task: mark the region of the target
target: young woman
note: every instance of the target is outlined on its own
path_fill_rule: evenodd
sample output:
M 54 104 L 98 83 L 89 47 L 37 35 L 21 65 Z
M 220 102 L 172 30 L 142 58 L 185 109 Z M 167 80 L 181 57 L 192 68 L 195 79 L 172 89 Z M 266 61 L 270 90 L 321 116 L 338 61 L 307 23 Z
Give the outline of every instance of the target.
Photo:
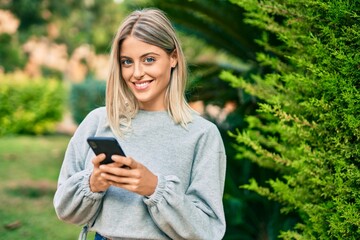
M 96 231 L 96 239 L 222 239 L 225 231 L 225 222 L 222 201 L 226 162 L 225 151 L 221 137 L 216 126 L 192 111 L 186 102 L 184 96 L 187 75 L 185 59 L 175 32 L 166 16 L 158 9 L 146 9 L 141 11 L 135 11 L 126 18 L 119 28 L 113 43 L 111 53 L 111 64 L 106 93 L 106 106 L 93 110 L 79 126 L 69 143 L 59 177 L 58 187 L 54 199 L 54 205 L 58 216 L 61 220 L 76 224 L 89 224 L 92 231 Z M 112 155 L 113 164 L 100 164 L 105 158 L 104 153 L 96 156 L 89 147 L 86 140 L 91 136 L 115 137 L 128 157 Z

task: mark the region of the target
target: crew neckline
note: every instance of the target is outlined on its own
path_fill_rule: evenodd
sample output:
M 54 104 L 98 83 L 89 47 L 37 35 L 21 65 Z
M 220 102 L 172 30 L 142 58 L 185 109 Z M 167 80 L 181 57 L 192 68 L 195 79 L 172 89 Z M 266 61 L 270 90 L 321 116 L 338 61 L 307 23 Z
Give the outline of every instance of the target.
M 152 114 L 161 113 L 168 113 L 168 111 L 166 110 L 162 110 L 154 111 L 148 110 L 140 109 L 137 111 L 144 113 L 150 113 L 148 114 L 154 113 Z

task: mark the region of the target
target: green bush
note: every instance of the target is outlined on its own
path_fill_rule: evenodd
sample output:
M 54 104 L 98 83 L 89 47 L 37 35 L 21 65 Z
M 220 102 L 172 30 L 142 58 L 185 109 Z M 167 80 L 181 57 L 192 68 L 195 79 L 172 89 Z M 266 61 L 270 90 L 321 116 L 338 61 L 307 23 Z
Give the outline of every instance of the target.
M 22 52 L 22 48 L 17 35 L 11 35 L 4 33 L 0 34 L 0 69 L 2 68 L 5 72 L 9 72 L 14 71 L 14 70 L 23 68 L 25 66 L 26 60 L 25 54 Z
M 65 89 L 61 82 L 51 79 L 45 79 L 41 78 L 35 79 L 29 79 L 26 77 L 13 74 L 8 74 L 6 75 L 1 75 L 0 86 L 0 135 L 19 134 L 39 134 L 50 133 L 54 131 L 56 123 L 61 120 L 63 112 L 65 99 Z
M 282 232 L 281 237 L 287 239 L 360 239 L 360 223 L 359 219 L 360 205 L 360 130 L 360 51 L 360 6 L 359 1 L 331 0 L 324 1 L 316 0 L 282 1 L 264 0 L 260 2 L 256 0 L 232 0 L 247 11 L 245 22 L 264 30 L 263 38 L 256 40 L 264 48 L 264 52 L 257 55 L 258 62 L 267 70 L 267 74 L 253 75 L 250 80 L 237 77 L 228 72 L 222 73 L 222 78 L 230 82 L 233 87 L 240 88 L 257 97 L 261 102 L 257 117 L 248 117 L 247 121 L 249 125 L 247 131 L 230 133 L 238 142 L 239 158 L 251 159 L 261 166 L 276 170 L 281 176 L 270 180 L 265 185 L 253 180 L 244 187 L 283 204 L 282 212 L 295 212 L 300 216 L 301 220 L 292 231 Z
M 75 122 L 79 124 L 85 117 L 89 112 L 97 107 L 103 106 L 105 105 L 105 101 L 106 81 L 101 81 L 95 80 L 91 78 L 87 78 L 85 81 L 77 84 L 73 84 L 71 88 L 70 95 L 70 108 Z

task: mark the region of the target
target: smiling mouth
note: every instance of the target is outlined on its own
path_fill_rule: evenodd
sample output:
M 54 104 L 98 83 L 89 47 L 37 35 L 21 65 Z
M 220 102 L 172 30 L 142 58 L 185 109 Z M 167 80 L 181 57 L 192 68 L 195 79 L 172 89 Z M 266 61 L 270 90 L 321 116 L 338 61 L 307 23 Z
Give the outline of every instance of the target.
M 149 86 L 152 81 L 143 81 L 141 82 L 135 82 L 133 83 L 134 85 L 137 90 L 141 90 L 145 89 Z

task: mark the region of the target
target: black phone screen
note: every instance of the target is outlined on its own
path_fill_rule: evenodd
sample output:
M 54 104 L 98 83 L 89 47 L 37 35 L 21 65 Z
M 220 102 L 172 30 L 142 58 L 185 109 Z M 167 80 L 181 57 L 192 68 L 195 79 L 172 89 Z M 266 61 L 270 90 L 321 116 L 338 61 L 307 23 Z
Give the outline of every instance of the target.
M 99 164 L 106 164 L 114 162 L 111 158 L 112 155 L 117 155 L 126 156 L 124 152 L 115 138 L 111 137 L 90 137 L 86 140 L 96 155 L 103 153 L 106 155 L 106 159 Z

